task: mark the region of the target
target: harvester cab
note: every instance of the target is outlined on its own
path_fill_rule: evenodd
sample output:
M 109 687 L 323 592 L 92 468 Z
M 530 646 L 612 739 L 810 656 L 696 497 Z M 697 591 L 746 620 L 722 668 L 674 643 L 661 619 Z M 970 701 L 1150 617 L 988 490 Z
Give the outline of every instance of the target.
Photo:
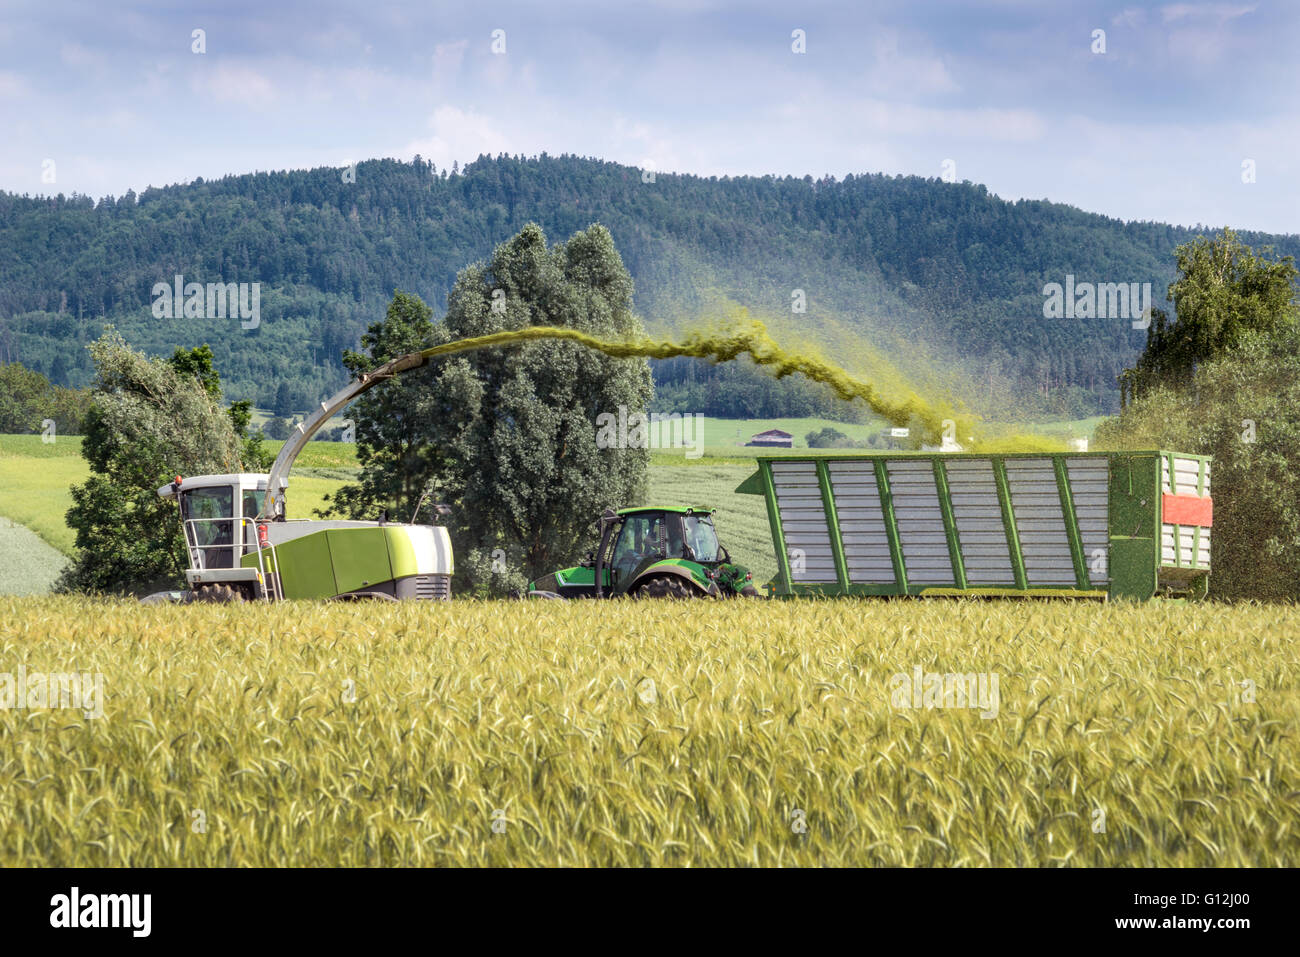
M 285 511 L 286 477 L 276 480 L 280 491 L 269 510 L 267 502 L 271 477 L 265 474 L 242 473 L 181 478 L 158 489 L 159 496 L 177 499 L 190 565 L 186 572 L 190 600 L 224 602 L 259 599 L 307 598 L 448 599 L 453 568 L 450 538 L 445 528 L 388 521 L 286 520 Z M 446 514 L 441 505 L 433 512 Z
M 183 478 L 179 476 L 171 483 L 157 490 L 160 497 L 177 499 L 192 568 L 203 570 L 233 569 L 238 567 L 243 554 L 257 543 L 256 519 L 261 511 L 267 485 L 267 474 L 234 473 Z M 287 487 L 287 480 L 281 480 L 281 489 Z
M 607 509 L 596 522 L 600 542 L 582 565 L 557 571 L 530 584 L 526 596 L 544 598 L 613 597 L 621 595 L 636 597 L 671 598 L 757 596 L 749 570 L 732 563 L 726 549 L 719 544 L 712 517 L 713 508 L 641 508 Z
M 322 403 L 297 427 L 282 447 L 267 474 L 247 473 L 181 477 L 157 490 L 160 497 L 177 499 L 190 561 L 186 574 L 189 599 L 220 602 L 260 599 L 448 599 L 454 569 L 452 547 L 446 527 L 416 523 L 418 503 L 408 523 L 390 521 L 386 512 L 376 521 L 288 520 L 285 507 L 285 492 L 293 462 L 323 425 L 362 394 L 395 376 L 425 366 L 432 356 L 429 350 L 397 357 L 352 381 Z M 425 514 L 446 515 L 448 507 L 434 504 Z

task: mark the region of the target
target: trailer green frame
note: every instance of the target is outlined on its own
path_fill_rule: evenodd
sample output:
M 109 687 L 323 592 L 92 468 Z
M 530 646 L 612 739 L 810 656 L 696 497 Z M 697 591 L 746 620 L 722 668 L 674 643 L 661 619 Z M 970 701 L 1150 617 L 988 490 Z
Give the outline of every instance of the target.
M 778 570 L 767 590 L 776 597 L 815 596 L 942 596 L 967 595 L 1147 600 L 1156 596 L 1203 598 L 1208 592 L 1210 567 L 1201 560 L 1203 528 L 1193 530 L 1190 562 L 1183 562 L 1182 528 L 1173 524 L 1173 561 L 1162 555 L 1162 472 L 1169 476 L 1171 493 L 1191 494 L 1177 486 L 1175 460 L 1192 460 L 1199 470 L 1195 494 L 1206 498 L 1210 457 L 1156 450 L 1116 452 L 1036 452 L 1030 453 L 894 452 L 758 457 L 757 470 L 736 489 L 738 493 L 764 495 Z M 968 579 L 949 481 L 949 465 L 956 460 L 977 460 L 990 463 L 1014 582 L 1006 585 L 971 585 Z M 890 462 L 921 459 L 931 462 L 953 581 L 950 586 L 909 581 L 888 467 Z M 1051 464 L 1074 580 L 1068 584 L 1035 583 L 1028 569 L 1008 475 L 1008 465 L 1023 460 L 1035 465 Z M 871 462 L 894 579 L 890 582 L 852 582 L 830 469 L 833 462 Z M 809 464 L 819 488 L 835 573 L 834 582 L 798 582 L 792 572 L 773 465 Z M 1096 557 L 1086 553 L 1070 473 L 1071 463 L 1101 460 L 1106 464 L 1106 555 L 1102 573 L 1096 571 Z

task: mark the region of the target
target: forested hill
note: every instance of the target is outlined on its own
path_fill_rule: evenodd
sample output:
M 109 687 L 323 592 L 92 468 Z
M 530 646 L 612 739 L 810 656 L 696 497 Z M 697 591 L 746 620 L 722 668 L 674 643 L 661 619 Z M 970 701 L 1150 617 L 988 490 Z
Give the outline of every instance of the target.
M 652 332 L 661 332 L 741 306 L 772 322 L 782 339 L 807 338 L 848 365 L 887 384 L 950 389 L 980 411 L 1076 414 L 1113 408 L 1116 376 L 1146 340 L 1125 318 L 1043 318 L 1043 287 L 1048 282 L 1151 283 L 1153 304 L 1163 306 L 1175 246 L 1209 230 L 1123 222 L 1049 202 L 999 200 L 980 185 L 866 174 L 843 179 L 649 177 L 640 170 L 592 159 L 540 156 L 483 158 L 450 175 L 427 162 L 370 161 L 349 172 L 335 168 L 233 176 L 103 199 L 0 195 L 0 361 L 20 361 L 62 384 L 84 385 L 91 377 L 84 345 L 111 322 L 133 343 L 158 353 L 206 342 L 212 346 L 229 395 L 271 406 L 281 380 L 292 384 L 300 408 L 346 379 L 338 358 L 383 311 L 395 288 L 416 292 L 440 311 L 457 272 L 532 220 L 540 223 L 553 243 L 596 221 L 607 225 L 636 283 L 636 306 Z M 781 389 L 764 392 L 741 370 L 710 371 L 680 360 L 656 368 L 661 400 L 720 415 L 731 401 L 739 413 L 776 414 Z M 261 283 L 260 326 L 244 330 L 237 319 L 153 318 L 153 287 L 180 274 L 188 282 Z M 1300 254 L 1300 238 L 1243 234 L 1245 242 Z M 807 311 L 792 311 L 801 289 Z

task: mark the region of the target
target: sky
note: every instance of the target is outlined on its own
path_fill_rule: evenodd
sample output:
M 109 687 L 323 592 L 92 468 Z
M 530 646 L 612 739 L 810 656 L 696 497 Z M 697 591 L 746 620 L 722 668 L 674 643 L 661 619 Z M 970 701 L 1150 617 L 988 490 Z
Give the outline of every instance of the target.
M 848 2 L 731 3 L 718 0 L 569 0 L 464 3 L 308 0 L 202 3 L 0 0 L 0 188 L 22 194 L 80 193 L 97 197 L 231 173 L 338 166 L 369 158 L 423 156 L 442 168 L 488 154 L 578 154 L 650 169 L 707 175 L 889 173 L 971 180 L 1008 199 L 1050 199 L 1119 218 L 1300 233 L 1300 56 L 1300 3 Z

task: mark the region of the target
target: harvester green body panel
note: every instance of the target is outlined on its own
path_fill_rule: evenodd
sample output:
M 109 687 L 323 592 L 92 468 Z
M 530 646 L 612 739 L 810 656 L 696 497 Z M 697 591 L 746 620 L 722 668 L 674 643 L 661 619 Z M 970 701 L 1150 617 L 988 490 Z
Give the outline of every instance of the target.
M 265 557 L 267 574 L 278 574 L 283 595 L 287 598 L 312 599 L 330 598 L 339 593 L 335 585 L 332 557 L 328 545 L 327 532 L 321 531 L 285 543 L 276 548 L 274 555 Z M 244 567 L 256 567 L 257 555 L 251 554 L 241 558 Z
M 331 529 L 326 532 L 333 568 L 335 588 L 339 594 L 365 589 L 373 583 L 387 581 L 394 577 L 389 556 L 387 528 L 370 529 Z
M 759 458 L 757 471 L 736 492 L 764 495 L 779 570 L 768 591 L 778 596 L 813 595 L 905 596 L 969 595 L 1148 599 L 1156 595 L 1204 596 L 1208 590 L 1211 511 L 1208 458 L 1158 451 L 1097 453 L 888 453 Z
M 420 526 L 376 525 L 350 528 L 326 528 L 289 539 L 261 552 L 261 559 L 268 575 L 278 574 L 283 598 L 318 599 L 371 591 L 391 591 L 394 582 L 431 577 L 431 570 L 422 565 L 413 536 Z M 241 557 L 242 567 L 258 568 L 258 552 L 251 552 Z M 436 569 L 432 572 L 450 576 L 450 565 L 445 569 Z

